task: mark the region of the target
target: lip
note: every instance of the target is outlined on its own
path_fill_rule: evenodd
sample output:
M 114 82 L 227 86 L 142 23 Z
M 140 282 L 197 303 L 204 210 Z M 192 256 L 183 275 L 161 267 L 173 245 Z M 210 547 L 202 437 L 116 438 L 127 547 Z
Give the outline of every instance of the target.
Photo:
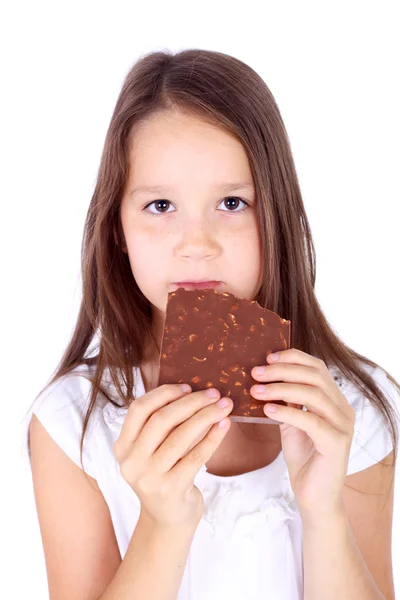
M 213 289 L 221 285 L 221 282 L 217 281 L 206 281 L 203 280 L 199 281 L 194 281 L 178 282 L 174 282 L 174 286 L 175 285 L 179 287 L 183 287 L 186 289 Z

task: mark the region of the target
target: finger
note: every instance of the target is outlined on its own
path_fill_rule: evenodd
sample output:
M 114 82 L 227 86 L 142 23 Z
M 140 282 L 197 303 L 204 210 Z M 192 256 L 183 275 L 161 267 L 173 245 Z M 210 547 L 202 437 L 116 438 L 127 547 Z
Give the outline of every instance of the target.
M 278 363 L 278 364 L 265 365 L 263 374 L 257 374 L 253 367 L 251 374 L 254 379 L 260 382 L 289 382 L 310 385 L 321 388 L 327 395 L 336 390 L 336 386 L 329 372 L 320 369 L 313 366 L 296 365 L 287 363 Z M 340 403 L 339 399 L 333 396 L 333 401 L 339 405 Z
M 324 455 L 328 451 L 333 451 L 346 440 L 349 434 L 338 430 L 333 427 L 322 418 L 317 415 L 310 412 L 299 411 L 289 407 L 278 406 L 276 411 L 267 414 L 273 418 L 278 420 L 282 423 L 292 425 L 307 433 L 313 442 L 317 451 Z
M 129 407 L 127 414 L 123 423 L 120 435 L 114 447 L 117 447 L 118 451 L 122 456 L 131 449 L 132 443 L 136 441 L 141 431 L 151 415 L 156 411 L 191 393 L 183 391 L 180 384 L 165 384 L 153 390 L 134 400 Z
M 287 363 L 295 364 L 319 368 L 327 368 L 324 362 L 319 358 L 313 356 L 307 353 L 295 348 L 284 350 L 274 353 L 278 355 L 278 361 L 272 361 L 270 353 L 266 356 L 268 364 Z
M 219 422 L 230 413 L 233 407 L 233 402 L 227 397 L 228 406 L 222 408 L 215 403 L 200 411 L 170 432 L 168 436 L 151 458 L 151 461 L 159 473 L 166 473 L 172 469 L 180 459 L 188 453 L 193 446 L 205 436 L 213 425 Z
M 145 424 L 138 436 L 135 445 L 135 450 L 139 453 L 142 458 L 148 458 L 153 455 L 173 431 L 177 430 L 180 425 L 192 417 L 199 411 L 211 405 L 215 405 L 220 397 L 220 393 L 214 388 L 191 393 L 160 409 L 151 415 Z M 216 392 L 211 396 L 212 391 Z
M 348 416 L 320 388 L 308 385 L 285 383 L 270 383 L 265 386 L 265 391 L 260 393 L 251 390 L 251 394 L 258 400 L 268 401 L 281 400 L 306 407 L 309 412 L 313 413 L 326 420 L 332 426 L 341 431 L 346 431 L 350 420 Z
M 195 477 L 199 471 L 211 458 L 225 437 L 231 425 L 231 421 L 228 417 L 218 423 L 213 425 L 204 438 L 189 452 L 177 462 L 170 472 L 170 477 L 174 478 L 176 488 L 182 490 L 188 489 L 193 483 Z M 225 428 L 218 427 L 223 422 L 227 424 Z

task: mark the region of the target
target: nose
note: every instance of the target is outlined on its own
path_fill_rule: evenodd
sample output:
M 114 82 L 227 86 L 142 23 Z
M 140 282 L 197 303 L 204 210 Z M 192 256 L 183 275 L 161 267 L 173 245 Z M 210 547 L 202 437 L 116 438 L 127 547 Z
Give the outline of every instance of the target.
M 215 258 L 221 253 L 221 248 L 210 227 L 206 227 L 203 225 L 197 227 L 190 226 L 183 232 L 180 240 L 176 248 L 176 253 L 179 258 L 186 258 L 198 261 L 198 260 L 211 259 Z

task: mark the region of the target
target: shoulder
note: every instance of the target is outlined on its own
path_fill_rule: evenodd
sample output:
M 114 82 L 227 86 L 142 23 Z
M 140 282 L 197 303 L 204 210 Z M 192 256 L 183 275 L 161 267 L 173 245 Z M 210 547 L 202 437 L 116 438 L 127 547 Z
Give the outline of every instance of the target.
M 93 370 L 85 365 L 80 365 L 65 375 L 45 387 L 41 393 L 39 394 L 30 408 L 25 418 L 29 418 L 34 412 L 39 418 L 53 422 L 63 421 L 66 428 L 70 428 L 75 429 L 83 424 L 83 420 L 90 405 L 92 390 L 92 382 Z M 93 417 L 91 427 L 90 426 L 90 420 L 88 429 L 93 428 L 96 418 L 107 402 L 105 397 L 101 393 L 97 395 L 93 408 Z
M 377 463 L 389 455 L 393 449 L 390 428 L 387 420 L 375 403 L 370 400 L 351 380 L 347 378 L 336 368 L 328 368 L 339 388 L 356 413 L 356 420 L 351 448 L 347 475 L 360 471 Z M 396 387 L 388 377 L 384 369 L 379 366 L 373 367 L 362 363 L 362 369 L 371 376 L 377 386 L 383 394 L 386 400 L 393 410 L 397 424 L 400 419 L 399 414 L 400 396 Z
M 41 393 L 37 396 L 22 421 L 22 453 L 29 462 L 30 467 L 30 447 L 29 440 L 30 424 L 34 414 L 61 449 L 77 464 L 81 467 L 80 450 L 80 444 L 85 417 L 89 409 L 92 389 L 91 376 L 93 371 L 85 365 L 81 365 L 45 387 Z M 95 471 L 93 457 L 95 452 L 96 432 L 101 421 L 100 416 L 107 402 L 106 398 L 102 394 L 98 394 L 87 425 L 82 456 L 84 467 L 88 474 L 95 478 Z

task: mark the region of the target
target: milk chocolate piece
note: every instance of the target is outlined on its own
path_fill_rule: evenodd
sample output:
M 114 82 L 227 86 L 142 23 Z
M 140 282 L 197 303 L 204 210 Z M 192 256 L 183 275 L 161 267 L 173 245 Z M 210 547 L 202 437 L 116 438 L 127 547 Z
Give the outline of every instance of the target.
M 220 391 L 221 397 L 226 396 L 233 400 L 234 406 L 229 416 L 232 421 L 276 424 L 277 421 L 266 416 L 263 410 L 265 403 L 251 396 L 250 389 L 254 384 L 261 383 L 251 377 L 251 369 L 255 366 L 267 364 L 266 355 L 290 347 L 290 321 L 283 319 L 276 313 L 260 306 L 257 302 L 239 298 L 230 293 L 219 293 L 213 289 L 198 290 L 186 290 L 182 287 L 168 294 L 168 302 L 160 357 L 158 386 L 164 384 L 187 383 L 191 385 L 193 392 L 213 387 Z M 287 405 L 281 399 L 277 403 Z

